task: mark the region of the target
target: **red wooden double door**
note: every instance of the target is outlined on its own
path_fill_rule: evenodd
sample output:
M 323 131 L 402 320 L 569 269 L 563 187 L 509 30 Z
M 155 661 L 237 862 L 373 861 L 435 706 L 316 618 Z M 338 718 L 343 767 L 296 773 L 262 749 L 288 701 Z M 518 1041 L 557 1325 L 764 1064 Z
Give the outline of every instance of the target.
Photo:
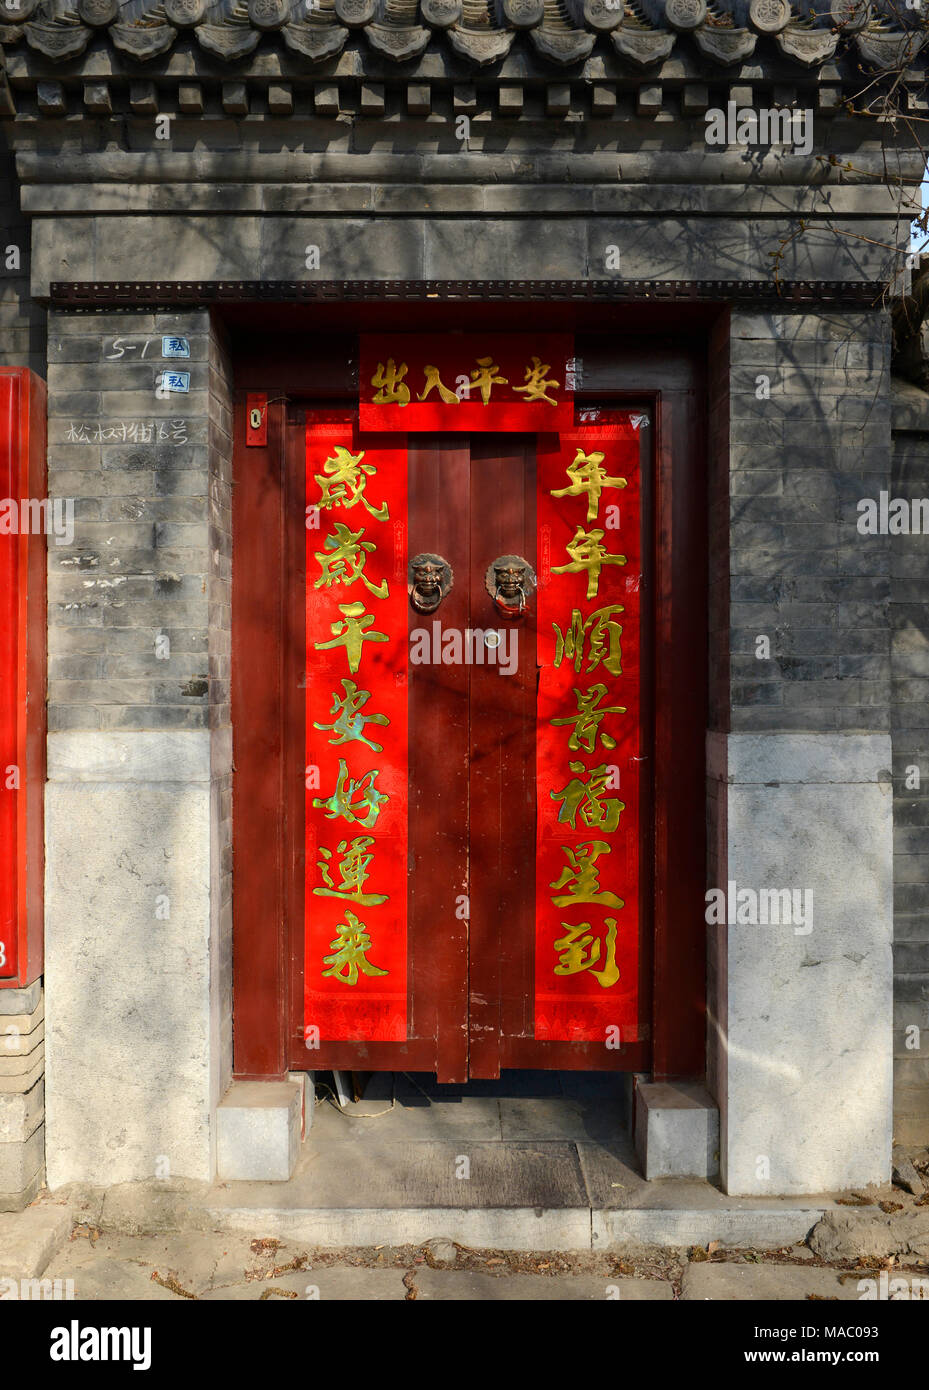
M 691 1070 L 703 979 L 680 983 L 693 966 L 694 925 L 668 900 L 670 823 L 658 802 L 674 802 L 673 781 L 655 768 L 671 751 L 673 669 L 657 667 L 670 638 L 670 594 L 662 609 L 662 493 L 653 396 L 640 403 L 578 405 L 574 431 L 562 435 L 364 436 L 353 410 L 292 402 L 269 408 L 267 443 L 246 447 L 244 396 L 237 421 L 233 607 L 235 1068 L 239 1076 L 279 1074 L 286 1069 L 420 1070 L 446 1081 L 496 1077 L 505 1068 L 648 1070 L 655 1064 L 655 1019 L 659 1000 L 668 1024 L 659 1046 L 667 1073 Z M 668 685 L 667 708 L 656 716 L 657 682 Z

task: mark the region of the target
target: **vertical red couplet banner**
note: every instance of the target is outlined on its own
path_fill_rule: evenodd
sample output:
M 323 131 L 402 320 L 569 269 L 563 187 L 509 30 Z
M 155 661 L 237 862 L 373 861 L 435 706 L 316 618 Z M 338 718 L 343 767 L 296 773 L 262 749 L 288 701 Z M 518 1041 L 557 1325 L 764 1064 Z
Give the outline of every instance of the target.
M 638 1040 L 639 915 L 640 594 L 641 576 L 640 446 L 633 411 L 598 412 L 598 422 L 558 436 L 557 447 L 541 448 L 538 460 L 538 659 L 540 667 L 537 739 L 537 797 L 535 1038 L 562 1041 L 632 1042 Z
M 0 980 L 18 974 L 19 917 L 24 905 L 25 817 L 24 769 L 21 765 L 24 746 L 26 709 L 25 686 L 25 616 L 26 528 L 6 520 L 0 527 Z M 26 385 L 15 373 L 0 377 L 0 499 L 17 511 L 28 490 L 28 476 L 21 459 L 27 443 L 22 436 L 22 394 Z
M 308 416 L 306 441 L 306 810 L 305 1029 L 318 1029 L 319 1040 L 400 1041 L 407 1037 L 408 602 L 406 584 L 407 455 L 405 438 L 360 437 L 351 422 L 331 423 Z

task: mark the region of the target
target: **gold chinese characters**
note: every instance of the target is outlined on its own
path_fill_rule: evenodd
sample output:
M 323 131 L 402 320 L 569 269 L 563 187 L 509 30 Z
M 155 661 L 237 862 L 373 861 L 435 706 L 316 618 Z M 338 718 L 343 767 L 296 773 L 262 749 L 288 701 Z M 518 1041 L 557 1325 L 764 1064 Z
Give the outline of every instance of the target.
M 357 772 L 350 766 L 360 746 L 380 755 L 385 746 L 366 735 L 367 726 L 388 727 L 391 721 L 384 713 L 367 711 L 373 690 L 363 689 L 351 678 L 341 679 L 342 693 L 332 690 L 329 710 L 320 709 L 311 726 L 330 735 L 327 742 L 340 748 L 348 745 L 345 756 L 340 757 L 333 790 L 312 799 L 312 808 L 323 813 L 327 821 L 341 820 L 375 833 L 339 840 L 334 847 L 318 846 L 316 867 L 322 880 L 310 891 L 318 898 L 336 899 L 347 906 L 329 945 L 331 953 L 322 957 L 321 975 L 354 988 L 362 977 L 379 977 L 390 973 L 367 958 L 370 952 L 377 956 L 376 937 L 351 908 L 374 909 L 389 901 L 389 894 L 377 890 L 375 856 L 378 817 L 391 798 L 376 785 L 382 770 L 375 768 Z M 388 579 L 373 579 L 367 569 L 378 553 L 378 527 L 371 524 L 389 521 L 388 502 L 374 502 L 367 494 L 368 483 L 376 479 L 377 467 L 366 460 L 365 453 L 337 444 L 314 477 L 321 493 L 317 503 L 320 513 L 351 512 L 360 505 L 368 515 L 367 523 L 353 528 L 349 521 L 333 518 L 331 531 L 323 537 L 322 549 L 313 553 L 320 570 L 307 592 L 320 594 L 313 611 L 321 614 L 324 597 L 362 586 L 367 596 L 335 604 L 339 616 L 329 623 L 330 639 L 312 640 L 316 651 L 343 649 L 351 676 L 357 675 L 371 644 L 387 644 L 391 637 L 380 628 L 376 609 L 366 607 L 390 598 Z M 384 376 L 384 389 L 403 392 L 402 376 L 390 363 L 390 374 Z
M 563 781 L 538 791 L 558 806 L 556 824 L 564 832 L 594 832 L 598 838 L 558 844 L 566 862 L 547 888 L 552 907 L 559 910 L 554 932 L 552 972 L 557 976 L 589 975 L 602 990 L 614 987 L 621 977 L 615 954 L 619 928 L 616 916 L 604 916 L 601 922 L 594 920 L 592 909 L 623 910 L 625 901 L 608 883 L 601 885 L 601 873 L 611 878 L 624 860 L 614 852 L 614 837 L 620 833 L 625 803 L 617 794 L 618 769 L 595 757 L 601 749 L 609 753 L 618 747 L 618 723 L 629 709 L 612 699 L 611 682 L 622 675 L 622 604 L 607 602 L 590 609 L 572 607 L 566 617 L 554 622 L 554 670 L 570 664 L 582 681 L 569 689 L 559 683 L 561 710 L 548 719 L 552 728 L 567 733 L 565 750 L 569 758 Z M 584 575 L 587 604 L 599 597 L 601 577 L 628 560 L 605 543 L 606 531 L 597 523 L 604 489 L 626 489 L 628 480 L 612 473 L 605 465 L 606 453 L 577 448 L 573 462 L 565 466 L 568 485 L 547 490 L 566 510 L 578 498 L 585 507 L 582 521 L 572 515 L 573 537 L 565 543 L 567 561 L 551 566 L 551 576 Z M 562 919 L 562 914 L 577 906 L 588 919 L 573 923 Z M 596 673 L 598 680 L 584 680 Z M 581 759 L 590 756 L 591 766 Z
M 477 394 L 484 406 L 491 404 L 494 387 L 510 385 L 509 379 L 499 374 L 501 369 L 491 354 L 474 358 L 475 365 L 456 379 L 455 390 L 442 381 L 439 367 L 431 363 L 423 365 L 423 389 L 414 396 L 421 404 L 431 399 L 434 391 L 443 404 L 455 406 Z M 409 405 L 414 398 L 407 380 L 410 370 L 408 363 L 388 357 L 386 362 L 379 362 L 369 384 L 377 389 L 371 403 L 377 405 L 394 404 L 401 408 Z M 556 408 L 559 403 L 554 394 L 560 389 L 560 381 L 548 376 L 552 366 L 533 353 L 529 365 L 525 367 L 522 385 L 513 385 L 513 391 L 522 396 L 524 404 L 545 403 Z

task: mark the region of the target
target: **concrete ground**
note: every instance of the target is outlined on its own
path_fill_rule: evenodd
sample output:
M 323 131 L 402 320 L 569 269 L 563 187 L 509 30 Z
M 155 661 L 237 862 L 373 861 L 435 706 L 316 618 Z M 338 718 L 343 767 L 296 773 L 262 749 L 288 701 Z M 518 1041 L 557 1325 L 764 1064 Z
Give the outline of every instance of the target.
M 461 1087 L 439 1086 L 428 1076 L 375 1076 L 362 1101 L 342 1108 L 321 1087 L 295 1174 L 289 1183 L 200 1183 L 164 1180 L 106 1189 L 71 1188 L 43 1194 L 24 1214 L 0 1216 L 0 1297 L 148 1300 L 334 1299 L 339 1300 L 856 1300 L 880 1274 L 905 1282 L 888 1296 L 929 1296 L 929 1198 L 892 1188 L 800 1199 L 734 1199 L 706 1181 L 643 1181 L 630 1143 L 623 1082 L 604 1076 L 531 1072 Z
M 589 1252 L 514 1252 L 466 1249 L 439 1238 L 422 1247 L 314 1250 L 266 1237 L 214 1232 L 111 1234 L 68 1219 L 68 1231 L 43 1270 L 42 1281 L 4 1297 L 52 1297 L 82 1301 L 112 1300 L 141 1301 L 293 1300 L 594 1301 L 861 1300 L 866 1290 L 865 1280 L 877 1282 L 886 1262 L 826 1264 L 801 1245 L 774 1251 L 638 1248 L 596 1255 Z M 906 1280 L 913 1290 L 908 1296 L 929 1298 L 929 1266 L 894 1267 L 891 1278 Z M 67 1209 L 47 1200 L 31 1210 L 62 1213 Z

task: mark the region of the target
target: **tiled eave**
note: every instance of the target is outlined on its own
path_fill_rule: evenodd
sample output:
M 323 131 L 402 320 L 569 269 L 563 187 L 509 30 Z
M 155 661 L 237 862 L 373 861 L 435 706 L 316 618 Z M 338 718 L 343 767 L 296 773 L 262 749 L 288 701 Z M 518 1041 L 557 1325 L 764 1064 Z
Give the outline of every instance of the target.
M 367 48 L 362 37 L 354 36 L 340 54 L 311 67 L 289 51 L 266 47 L 232 65 L 204 53 L 187 34 L 169 52 L 142 67 L 97 37 L 83 54 L 66 62 L 53 63 L 22 44 L 5 52 L 5 74 L 0 74 L 0 116 L 45 117 L 131 113 L 145 116 L 164 110 L 185 114 L 337 116 L 346 110 L 368 117 L 459 113 L 472 115 L 490 108 L 499 117 L 617 117 L 695 116 L 733 97 L 743 106 L 762 100 L 776 106 L 806 105 L 825 115 L 837 113 L 866 86 L 870 103 L 875 104 L 889 84 L 873 82 L 845 57 L 806 71 L 778 57 L 762 63 L 757 57 L 728 69 L 707 69 L 691 52 L 674 53 L 648 73 L 632 70 L 614 54 L 596 52 L 572 69 L 555 70 L 519 43 L 493 70 L 475 70 L 448 49 L 430 49 L 414 62 L 399 65 Z M 929 113 L 923 68 L 912 65 L 895 84 L 901 111 L 925 118 Z
M 670 57 L 683 62 L 689 71 L 711 78 L 750 65 L 767 72 L 814 73 L 836 61 L 851 74 L 893 72 L 913 63 L 923 71 L 921 53 L 927 37 L 927 20 L 917 8 L 855 0 L 822 0 L 814 7 L 806 0 L 643 0 L 246 0 L 21 0 L 0 0 L 0 45 L 7 54 L 24 50 L 37 63 L 68 64 L 103 47 L 138 73 L 157 65 L 182 45 L 196 52 L 198 63 L 236 67 L 251 58 L 275 52 L 302 72 L 324 71 L 355 43 L 366 71 L 386 65 L 399 73 L 426 57 L 443 59 L 451 68 L 502 77 L 509 60 L 514 59 L 521 74 L 567 70 L 581 76 L 589 58 L 615 62 L 621 75 L 656 73 Z
M 884 13 L 864 0 L 833 0 L 832 10 L 800 0 L 617 0 L 247 0 L 0 0 L 0 41 L 0 114 L 42 117 L 175 110 L 180 114 L 274 115 L 359 113 L 364 116 L 433 114 L 433 97 L 465 114 L 490 106 L 498 116 L 696 115 L 732 95 L 745 106 L 759 90 L 772 105 L 804 104 L 828 113 L 866 90 L 873 106 L 890 87 L 903 114 L 924 115 L 929 15 L 896 7 Z

